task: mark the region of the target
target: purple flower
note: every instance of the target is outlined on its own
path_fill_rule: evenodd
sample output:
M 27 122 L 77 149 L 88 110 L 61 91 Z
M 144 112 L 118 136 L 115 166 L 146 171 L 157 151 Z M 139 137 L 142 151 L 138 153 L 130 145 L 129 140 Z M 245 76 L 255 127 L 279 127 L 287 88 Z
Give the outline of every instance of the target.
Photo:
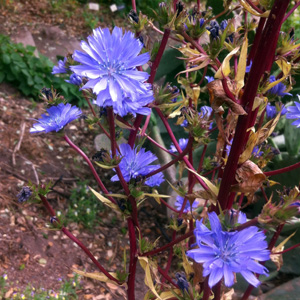
M 289 119 L 298 119 L 295 121 L 290 125 L 296 126 L 298 129 L 300 126 L 300 103 L 295 101 L 294 102 L 296 106 L 292 106 L 288 107 L 287 108 L 286 118 Z M 298 95 L 297 95 L 299 100 L 300 100 L 300 96 Z
M 177 196 L 176 199 L 176 201 L 174 205 L 176 206 L 177 210 L 181 210 L 184 200 L 184 197 L 180 196 Z M 187 201 L 185 207 L 183 211 L 185 213 L 191 212 L 191 206 L 189 201 Z M 198 203 L 199 204 L 197 200 L 195 200 L 192 205 L 192 210 L 198 207 Z
M 188 139 L 181 138 L 180 140 L 179 138 L 179 145 L 181 150 L 183 151 L 186 147 L 188 143 Z M 177 152 L 177 150 L 174 144 L 172 143 L 170 147 L 170 152 L 175 153 Z
M 205 76 L 205 78 L 208 82 L 209 83 L 215 80 L 213 76 Z
M 52 72 L 52 74 L 67 73 L 68 69 L 65 65 L 67 61 L 67 60 L 66 56 L 63 61 L 61 60 L 58 61 L 58 66 L 54 66 Z
M 144 176 L 160 168 L 160 165 L 149 165 L 153 162 L 158 159 L 155 155 L 149 151 L 146 151 L 143 147 L 139 150 L 136 148 L 132 149 L 128 144 L 121 144 L 119 147 L 120 151 L 120 155 L 123 157 L 119 165 L 121 171 L 125 181 L 128 182 L 132 179 L 139 178 L 140 176 Z M 145 181 L 145 184 L 152 187 L 155 186 L 159 186 L 164 180 L 162 173 L 159 173 L 153 176 L 152 176 Z M 112 182 L 119 181 L 118 176 L 116 175 L 111 178 Z
M 136 38 L 132 32 L 123 32 L 121 28 L 115 27 L 111 34 L 108 28 L 102 29 L 98 28 L 93 31 L 93 35 L 88 37 L 88 43 L 81 41 L 81 47 L 86 53 L 79 51 L 75 51 L 73 55 L 73 59 L 82 65 L 72 66 L 71 70 L 78 75 L 86 77 L 90 80 L 81 88 L 86 89 L 91 88 L 97 96 L 96 104 L 102 107 L 112 106 L 116 113 L 122 112 L 122 117 L 128 113 L 134 113 L 149 114 L 151 110 L 143 108 L 143 106 L 153 101 L 153 92 L 150 85 L 145 83 L 149 76 L 147 72 L 138 71 L 136 66 L 141 66 L 149 61 L 150 57 L 149 53 L 144 53 L 138 56 L 144 45 Z M 120 108 L 125 105 L 125 108 Z
M 28 186 L 23 186 L 25 187 L 22 187 L 21 191 L 17 194 L 18 200 L 18 202 L 22 203 L 23 202 L 27 201 L 30 197 L 32 195 L 32 191 L 31 190 Z
M 179 273 L 179 272 L 175 274 L 175 276 L 177 280 L 176 284 L 178 285 L 180 289 L 184 292 L 185 290 L 188 291 L 189 286 L 189 282 L 188 282 L 185 274 L 183 273 Z
M 40 119 L 36 120 L 38 123 L 33 124 L 33 126 L 30 130 L 30 133 L 44 132 L 47 133 L 53 131 L 59 131 L 66 125 L 70 122 L 78 118 L 82 113 L 80 109 L 75 106 L 71 106 L 69 103 L 65 104 L 61 103 L 57 106 L 53 106 L 48 109 L 47 108 L 48 116 L 43 113 Z
M 228 21 L 227 20 L 223 20 L 220 24 L 220 28 L 223 32 L 225 30 L 228 24 Z
M 252 153 L 255 158 L 257 158 L 263 155 L 265 153 L 262 151 L 258 151 L 260 150 L 258 146 L 255 146 L 253 149 Z
M 65 81 L 74 85 L 78 85 L 79 86 L 82 82 L 82 80 L 81 76 L 78 75 L 74 73 L 70 75 L 70 79 L 69 80 L 65 80 Z
M 194 231 L 196 238 L 197 244 L 199 248 L 187 251 L 187 255 L 198 263 L 203 263 L 203 276 L 209 276 L 208 283 L 210 287 L 214 286 L 224 277 L 225 286 L 229 287 L 234 284 L 234 273 L 239 273 L 252 285 L 256 287 L 261 283 L 253 273 L 267 275 L 268 270 L 257 261 L 265 261 L 270 259 L 270 251 L 267 249 L 268 245 L 265 239 L 264 233 L 254 226 L 249 227 L 240 231 L 227 232 L 222 230 L 221 224 L 215 212 L 208 213 L 211 231 L 203 223 L 203 219 L 200 221 L 196 221 L 196 228 Z
M 203 106 L 200 108 L 200 112 L 199 115 L 203 114 L 202 115 L 202 118 L 208 119 L 210 118 L 213 111 L 213 109 L 209 106 Z
M 246 73 L 249 73 L 251 69 L 252 65 L 252 59 L 247 67 L 246 65 Z
M 272 95 L 282 97 L 286 95 L 292 96 L 293 95 L 289 93 L 285 93 L 286 87 L 282 82 L 280 82 L 269 90 L 268 93 Z M 276 79 L 274 75 L 270 76 L 269 81 L 271 83 L 276 81 Z
M 210 36 L 212 40 L 213 40 L 219 37 L 219 31 L 220 27 L 217 21 L 214 20 L 210 22 L 210 26 L 206 27 L 206 29 L 210 32 Z
M 276 111 L 277 113 L 276 107 L 271 105 L 269 102 L 266 107 L 266 115 L 267 119 L 271 119 L 275 117 L 276 115 Z

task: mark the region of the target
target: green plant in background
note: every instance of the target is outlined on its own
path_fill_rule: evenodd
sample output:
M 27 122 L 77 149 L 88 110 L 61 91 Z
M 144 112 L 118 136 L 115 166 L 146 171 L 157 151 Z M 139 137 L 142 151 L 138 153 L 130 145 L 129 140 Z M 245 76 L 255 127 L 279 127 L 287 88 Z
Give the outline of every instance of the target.
M 26 96 L 30 96 L 37 100 L 41 89 L 44 87 L 48 87 L 52 86 L 69 101 L 79 106 L 83 106 L 86 103 L 81 94 L 75 86 L 66 82 L 63 78 L 52 75 L 51 72 L 54 65 L 51 60 L 40 54 L 38 58 L 35 55 L 36 48 L 32 46 L 25 46 L 19 42 L 18 44 L 11 42 L 10 38 L 4 35 L 0 35 L 0 82 L 8 82 L 17 88 L 20 92 Z
M 88 187 L 88 181 L 82 181 L 84 182 L 79 182 L 77 187 L 71 190 L 71 195 L 69 199 L 69 206 L 68 211 L 66 217 L 68 221 L 72 221 L 78 223 L 82 225 L 86 228 L 93 228 L 100 220 L 99 216 L 99 212 L 104 210 L 104 206 L 90 191 Z
M 91 29 L 97 28 L 96 27 L 99 21 L 99 17 L 92 13 L 92 12 L 85 10 L 83 13 L 83 17 L 85 21 L 86 26 L 90 28 Z
M 80 278 L 78 274 L 75 274 L 73 278 L 69 280 L 62 282 L 58 292 L 52 290 L 48 290 L 41 288 L 36 289 L 32 284 L 29 284 L 22 292 L 19 288 L 15 288 L 9 281 L 7 274 L 3 274 L 0 278 L 0 295 L 1 299 L 8 299 L 21 300 L 25 299 L 28 300 L 43 300 L 47 299 L 52 300 L 74 300 L 78 299 L 77 292 L 81 287 L 79 282 Z M 62 281 L 62 278 L 58 278 L 59 281 Z

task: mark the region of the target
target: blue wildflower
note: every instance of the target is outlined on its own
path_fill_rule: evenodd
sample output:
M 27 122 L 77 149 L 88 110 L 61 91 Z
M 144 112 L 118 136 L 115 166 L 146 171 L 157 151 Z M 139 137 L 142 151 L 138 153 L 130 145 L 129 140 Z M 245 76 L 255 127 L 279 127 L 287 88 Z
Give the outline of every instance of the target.
M 205 21 L 204 18 L 201 18 L 199 22 L 200 27 L 202 27 L 203 26 Z
M 18 200 L 18 202 L 22 203 L 23 202 L 27 201 L 30 197 L 32 195 L 32 191 L 31 190 L 28 186 L 23 186 L 25 187 L 22 187 L 21 191 L 17 194 Z
M 253 149 L 252 154 L 255 158 L 258 158 L 264 154 L 264 152 L 259 150 L 261 149 L 257 146 L 256 145 Z
M 125 181 L 128 182 L 132 179 L 137 178 L 141 176 L 145 176 L 150 173 L 160 168 L 160 165 L 149 165 L 157 159 L 157 157 L 149 151 L 146 151 L 143 147 L 138 151 L 137 147 L 133 149 L 127 144 L 122 144 L 118 146 L 120 150 L 120 155 L 123 157 L 119 165 L 121 171 Z M 145 182 L 145 184 L 152 187 L 154 186 L 158 186 L 164 181 L 162 173 L 159 173 L 155 175 L 148 178 Z M 116 175 L 111 178 L 112 182 L 119 181 L 118 176 Z
M 177 196 L 176 199 L 176 201 L 174 205 L 176 206 L 177 210 L 181 210 L 184 200 L 184 197 L 180 196 Z M 187 201 L 185 207 L 183 211 L 185 213 L 191 212 L 191 206 L 189 201 Z M 198 207 L 199 203 L 197 200 L 195 200 L 192 205 L 192 210 Z
M 200 113 L 198 114 L 202 116 L 202 118 L 209 119 L 211 117 L 213 110 L 210 106 L 202 106 L 200 109 Z
M 235 226 L 237 224 L 243 224 L 248 221 L 247 220 L 246 214 L 240 211 L 234 210 L 236 209 L 231 209 L 231 210 L 227 212 L 225 216 L 225 220 L 226 220 L 228 225 L 231 227 Z
M 188 282 L 186 277 L 184 273 L 180 273 L 178 271 L 175 275 L 175 276 L 177 280 L 176 284 L 177 284 L 182 292 L 187 291 L 188 291 L 189 286 L 189 282 Z
M 99 28 L 95 29 L 92 35 L 88 37 L 88 43 L 81 41 L 81 47 L 86 53 L 79 51 L 75 51 L 73 55 L 73 59 L 82 65 L 72 66 L 71 70 L 78 75 L 86 77 L 90 80 L 81 89 L 86 89 L 91 88 L 97 96 L 96 104 L 104 107 L 109 106 L 113 106 L 115 112 L 120 111 L 120 107 L 125 103 L 130 112 L 145 114 L 144 105 L 153 101 L 153 92 L 150 85 L 145 83 L 149 76 L 147 72 L 138 71 L 136 66 L 141 66 L 149 61 L 150 57 L 149 53 L 144 53 L 138 56 L 144 45 L 135 37 L 133 33 L 128 31 L 124 33 L 121 28 L 115 27 L 111 34 L 108 28 L 103 29 Z M 132 111 L 128 108 L 135 106 Z M 151 112 L 148 108 L 147 114 Z M 124 109 L 123 110 L 122 116 L 124 116 Z
M 300 126 L 300 102 L 298 102 L 294 101 L 294 102 L 296 106 L 292 106 L 288 107 L 287 108 L 286 118 L 289 119 L 298 119 L 291 124 L 291 125 L 296 126 L 298 129 Z M 299 100 L 300 100 L 300 96 L 298 95 L 297 95 Z
M 249 73 L 251 69 L 252 65 L 252 59 L 247 67 L 246 65 L 246 73 Z
M 269 90 L 268 93 L 272 95 L 282 97 L 286 95 L 292 96 L 292 94 L 288 93 L 285 92 L 286 88 L 286 86 L 281 82 L 280 82 Z M 276 79 L 274 75 L 270 76 L 269 81 L 271 83 L 276 81 Z
M 266 107 L 266 115 L 267 119 L 271 119 L 275 117 L 277 112 L 276 107 L 271 105 L 269 102 Z
M 179 145 L 181 150 L 183 151 L 186 147 L 188 143 L 188 139 L 181 138 L 180 140 L 179 138 Z M 174 144 L 172 143 L 170 147 L 170 152 L 175 153 L 177 152 L 177 150 Z
M 208 283 L 210 287 L 215 286 L 223 277 L 225 286 L 229 287 L 234 284 L 234 273 L 239 273 L 252 285 L 256 287 L 261 283 L 253 273 L 267 275 L 268 270 L 256 261 L 265 261 L 270 259 L 270 251 L 267 249 L 268 245 L 265 239 L 264 233 L 254 226 L 249 227 L 240 231 L 227 232 L 222 230 L 221 224 L 215 212 L 208 214 L 210 223 L 211 231 L 203 224 L 203 219 L 200 221 L 196 221 L 196 228 L 194 231 L 196 238 L 197 244 L 199 248 L 187 251 L 187 255 L 198 263 L 203 263 L 203 276 L 209 276 Z
M 33 124 L 33 126 L 30 130 L 30 133 L 44 132 L 47 133 L 53 131 L 57 132 L 62 129 L 65 125 L 78 118 L 82 113 L 80 109 L 75 106 L 71 106 L 69 103 L 65 104 L 61 103 L 57 106 L 53 106 L 48 109 L 47 108 L 48 116 L 43 113 L 40 119 L 36 120 L 38 123 Z
M 217 21 L 214 20 L 210 22 L 210 26 L 209 26 L 205 28 L 210 32 L 210 36 L 212 39 L 213 40 L 219 37 L 219 31 L 220 27 Z
M 58 61 L 58 66 L 54 66 L 52 72 L 52 74 L 67 73 L 68 69 L 65 65 L 67 61 L 67 60 L 66 56 L 63 61 L 61 60 Z
M 209 83 L 215 80 L 216 79 L 212 76 L 205 76 L 205 78 L 208 82 Z
M 225 30 L 228 24 L 228 21 L 227 20 L 223 20 L 220 24 L 220 28 L 223 32 Z
M 68 80 L 64 80 L 67 82 L 74 85 L 78 85 L 78 86 L 82 83 L 82 79 L 81 76 L 78 75 L 74 73 L 70 75 L 70 79 Z

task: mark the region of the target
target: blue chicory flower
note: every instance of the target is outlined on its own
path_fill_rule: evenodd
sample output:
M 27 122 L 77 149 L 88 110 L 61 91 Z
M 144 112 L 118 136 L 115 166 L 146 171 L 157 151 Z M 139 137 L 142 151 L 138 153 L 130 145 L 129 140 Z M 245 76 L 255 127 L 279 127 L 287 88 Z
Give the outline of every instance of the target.
M 108 28 L 103 29 L 98 28 L 93 31 L 93 35 L 88 37 L 88 43 L 81 41 L 81 47 L 86 53 L 79 51 L 75 51 L 73 55 L 73 59 L 82 65 L 72 66 L 71 70 L 78 75 L 83 76 L 89 79 L 82 89 L 86 89 L 91 88 L 97 96 L 96 104 L 102 107 L 113 106 L 114 112 L 123 116 L 129 113 L 134 113 L 149 114 L 150 110 L 142 107 L 153 101 L 153 92 L 150 85 L 145 83 L 149 76 L 147 72 L 137 71 L 137 66 L 141 66 L 149 61 L 150 57 L 149 53 L 144 53 L 138 56 L 144 45 L 135 37 L 133 33 L 128 31 L 124 33 L 121 28 L 115 27 L 111 34 Z
M 285 92 L 286 88 L 286 86 L 281 82 L 280 82 L 269 90 L 268 93 L 272 95 L 282 97 L 286 95 L 292 96 L 292 94 L 288 93 Z M 271 83 L 276 81 L 276 79 L 274 75 L 270 76 L 269 81 Z
M 291 125 L 296 126 L 298 129 L 300 126 L 300 102 L 298 102 L 294 101 L 295 105 L 296 106 L 291 106 L 287 107 L 287 111 L 286 116 L 287 119 L 298 119 L 291 124 Z M 300 100 L 300 96 L 298 95 L 297 95 L 299 100 Z
M 223 20 L 220 24 L 220 28 L 223 32 L 225 30 L 228 24 L 228 21 L 227 20 Z
M 188 282 L 185 274 L 184 273 L 180 273 L 178 271 L 175 275 L 175 276 L 177 280 L 176 284 L 178 285 L 181 290 L 181 291 L 185 292 L 183 291 L 188 291 L 189 286 L 189 282 Z
M 203 224 L 203 219 L 200 221 L 196 221 L 196 228 L 194 231 L 196 238 L 197 244 L 199 248 L 187 251 L 187 256 L 193 259 L 198 263 L 203 263 L 203 276 L 209 276 L 208 284 L 212 289 L 223 277 L 225 286 L 229 287 L 234 284 L 234 273 L 239 273 L 252 285 L 256 287 L 261 283 L 253 273 L 267 275 L 268 270 L 257 261 L 265 261 L 270 259 L 270 251 L 267 249 L 268 245 L 265 239 L 265 235 L 256 226 L 252 226 L 239 231 L 234 231 L 230 232 L 222 230 L 222 227 L 216 212 L 208 213 L 210 223 L 211 231 Z
M 204 18 L 201 18 L 199 22 L 200 27 L 202 27 L 203 26 L 205 21 Z
M 119 144 L 120 154 L 123 158 L 119 164 L 120 169 L 125 181 L 128 182 L 132 179 L 134 179 L 140 176 L 145 176 L 150 173 L 160 168 L 160 165 L 149 165 L 153 162 L 157 160 L 157 158 L 154 154 L 149 151 L 147 151 L 142 147 L 138 152 L 137 148 L 132 149 L 129 144 Z M 162 173 L 159 173 L 155 175 L 148 178 L 145 182 L 145 184 L 152 187 L 160 185 L 164 180 Z M 110 180 L 114 182 L 119 180 L 118 176 L 114 175 Z
M 261 149 L 257 146 L 256 145 L 253 149 L 252 154 L 255 158 L 257 158 L 263 155 L 264 153 L 264 152 L 259 150 Z
M 205 78 L 208 82 L 209 83 L 215 80 L 216 79 L 212 76 L 205 76 Z
M 52 74 L 67 73 L 68 69 L 65 65 L 67 61 L 67 60 L 66 56 L 63 61 L 61 60 L 58 61 L 58 66 L 54 66 L 52 72 Z
M 198 114 L 200 117 L 206 119 L 204 120 L 208 120 L 211 116 L 213 112 L 213 109 L 211 107 L 207 106 L 203 106 L 200 108 L 200 112 Z M 184 120 L 181 125 L 183 127 L 189 126 L 188 125 L 188 121 L 186 120 Z M 211 122 L 209 130 L 210 128 L 211 130 L 212 124 Z
M 66 104 L 61 103 L 56 106 L 53 106 L 47 109 L 48 115 L 42 114 L 41 118 L 35 121 L 39 122 L 32 125 L 34 126 L 30 129 L 30 133 L 44 132 L 47 133 L 52 131 L 56 131 L 56 132 L 60 131 L 63 127 L 72 121 L 78 118 L 82 113 L 80 109 L 68 103 Z
M 68 80 L 64 80 L 67 82 L 74 85 L 78 85 L 78 86 L 82 83 L 82 79 L 81 76 L 78 75 L 74 73 L 70 75 L 70 79 Z
M 247 67 L 246 65 L 246 73 L 249 73 L 251 69 L 252 65 L 252 59 Z
M 184 197 L 180 196 L 177 196 L 176 199 L 176 201 L 174 205 L 176 206 L 177 210 L 181 210 L 182 208 L 182 206 L 184 201 Z M 185 213 L 191 212 L 191 206 L 189 201 L 187 201 L 183 211 Z M 198 207 L 199 203 L 197 200 L 195 200 L 192 205 L 192 210 Z
M 214 21 L 211 21 L 209 26 L 205 28 L 210 32 L 211 39 L 213 40 L 219 37 L 219 31 L 220 27 L 217 21 L 213 20 Z
M 27 201 L 30 197 L 32 194 L 32 192 L 30 188 L 31 187 L 25 186 L 23 187 L 22 187 L 21 191 L 17 194 L 18 202 L 22 203 L 23 202 Z
M 266 115 L 267 119 L 272 119 L 276 116 L 277 110 L 275 106 L 272 106 L 269 102 L 266 107 Z
M 179 142 L 180 149 L 183 151 L 186 147 L 188 143 L 188 139 L 180 138 L 178 144 Z M 170 147 L 170 152 L 175 153 L 177 152 L 177 150 L 174 144 L 172 143 Z

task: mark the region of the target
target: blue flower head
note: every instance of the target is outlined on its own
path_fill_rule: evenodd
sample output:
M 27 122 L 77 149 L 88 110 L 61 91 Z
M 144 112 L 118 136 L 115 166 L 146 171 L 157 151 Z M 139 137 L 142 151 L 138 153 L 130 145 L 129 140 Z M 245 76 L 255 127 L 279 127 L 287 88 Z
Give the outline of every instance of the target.
M 189 282 L 188 282 L 185 274 L 184 273 L 180 273 L 178 271 L 175 275 L 175 276 L 177 280 L 177 282 L 176 283 L 183 292 L 186 291 L 188 291 L 189 286 Z
M 228 21 L 227 20 L 223 20 L 220 24 L 220 28 L 223 32 L 225 30 L 228 24 Z
M 123 116 L 129 113 L 134 113 L 149 114 L 150 110 L 143 107 L 153 101 L 153 92 L 150 85 L 145 83 L 149 76 L 147 72 L 137 71 L 137 66 L 141 66 L 149 61 L 150 57 L 149 53 L 144 53 L 138 56 L 144 45 L 135 37 L 133 33 L 128 31 L 124 33 L 121 28 L 115 27 L 111 34 L 108 28 L 103 29 L 98 28 L 93 31 L 93 35 L 88 37 L 88 43 L 81 41 L 81 47 L 86 53 L 79 51 L 75 51 L 73 55 L 73 59 L 81 64 L 76 66 L 71 66 L 71 70 L 79 76 L 85 77 L 89 80 L 81 89 L 91 88 L 97 96 L 96 104 L 102 107 L 112 106 L 115 112 Z
M 215 212 L 208 213 L 211 229 L 209 229 L 203 224 L 203 220 L 196 222 L 196 228 L 194 231 L 196 238 L 198 248 L 187 251 L 187 255 L 198 263 L 203 263 L 203 276 L 209 276 L 208 283 L 210 287 L 214 286 L 223 278 L 225 286 L 229 287 L 234 284 L 234 273 L 239 273 L 252 285 L 256 287 L 261 283 L 253 273 L 267 275 L 268 270 L 257 261 L 265 261 L 270 259 L 270 251 L 267 249 L 268 245 L 265 239 L 265 235 L 257 227 L 253 226 L 244 229 L 240 231 L 234 231 L 230 232 L 222 230 L 222 227 L 218 217 Z
M 269 102 L 266 107 L 266 115 L 267 119 L 273 119 L 276 115 L 277 111 L 275 106 L 272 106 Z
M 174 205 L 176 206 L 177 210 L 181 210 L 184 200 L 184 197 L 180 196 L 177 196 L 176 199 L 176 201 Z M 191 206 L 189 201 L 187 201 L 184 209 L 183 210 L 184 214 L 185 213 L 191 212 Z M 197 200 L 195 200 L 192 205 L 192 210 L 198 207 L 199 203 Z
M 32 191 L 31 190 L 28 186 L 23 186 L 25 187 L 22 187 L 21 191 L 17 194 L 18 200 L 18 202 L 22 203 L 23 202 L 27 201 L 30 197 L 32 195 Z
M 70 75 L 70 79 L 69 80 L 65 80 L 65 81 L 74 85 L 78 85 L 79 86 L 82 82 L 82 80 L 81 76 L 78 75 L 74 73 Z
M 288 93 L 285 92 L 286 88 L 286 86 L 281 82 L 280 82 L 269 90 L 268 93 L 272 95 L 282 97 L 286 95 L 292 96 L 292 94 Z M 270 76 L 269 81 L 271 83 L 276 81 L 276 79 L 274 75 Z
M 257 158 L 263 155 L 264 153 L 264 152 L 259 150 L 261 149 L 257 146 L 256 145 L 253 149 L 252 154 L 255 158 Z
M 48 115 L 42 114 L 40 119 L 36 120 L 38 123 L 33 124 L 33 126 L 30 130 L 30 133 L 44 132 L 47 133 L 52 131 L 56 131 L 56 132 L 60 131 L 63 127 L 72 121 L 78 118 L 82 113 L 80 109 L 75 106 L 70 106 L 72 105 L 68 103 L 66 104 L 61 103 L 56 106 L 53 106 L 47 109 Z
M 246 71 L 244 72 L 249 73 L 250 72 L 252 65 L 252 59 L 247 67 L 246 65 Z
M 217 21 L 214 20 L 210 22 L 210 26 L 206 27 L 207 30 L 210 31 L 210 35 L 212 39 L 213 40 L 219 37 L 219 31 L 220 27 Z
M 128 182 L 132 179 L 137 178 L 141 176 L 145 176 L 150 173 L 160 168 L 160 165 L 149 165 L 157 159 L 157 157 L 149 151 L 147 151 L 142 147 L 138 152 L 137 148 L 132 149 L 127 143 L 119 145 L 120 153 L 119 155 L 123 157 L 119 165 L 120 169 L 125 181 Z M 160 185 L 164 180 L 162 173 L 158 173 L 148 178 L 145 182 L 145 184 L 152 187 Z M 118 176 L 116 175 L 111 178 L 112 182 L 119 181 Z
M 54 66 L 52 72 L 52 74 L 67 73 L 68 69 L 65 65 L 67 61 L 67 60 L 66 56 L 63 61 L 61 60 L 58 61 L 58 66 Z
M 212 76 L 205 76 L 205 78 L 208 82 L 209 83 L 215 80 L 216 79 Z
M 291 125 L 296 126 L 298 129 L 300 126 L 300 102 L 299 102 L 294 101 L 295 105 L 296 106 L 292 106 L 285 108 L 287 109 L 286 118 L 289 119 L 298 119 L 291 124 Z M 299 101 L 300 101 L 300 96 L 298 95 L 297 94 Z
M 179 145 L 181 150 L 183 151 L 186 147 L 188 143 L 188 139 L 181 138 L 180 140 L 179 138 Z M 172 143 L 170 147 L 170 152 L 175 153 L 177 152 L 177 150 L 174 144 Z

